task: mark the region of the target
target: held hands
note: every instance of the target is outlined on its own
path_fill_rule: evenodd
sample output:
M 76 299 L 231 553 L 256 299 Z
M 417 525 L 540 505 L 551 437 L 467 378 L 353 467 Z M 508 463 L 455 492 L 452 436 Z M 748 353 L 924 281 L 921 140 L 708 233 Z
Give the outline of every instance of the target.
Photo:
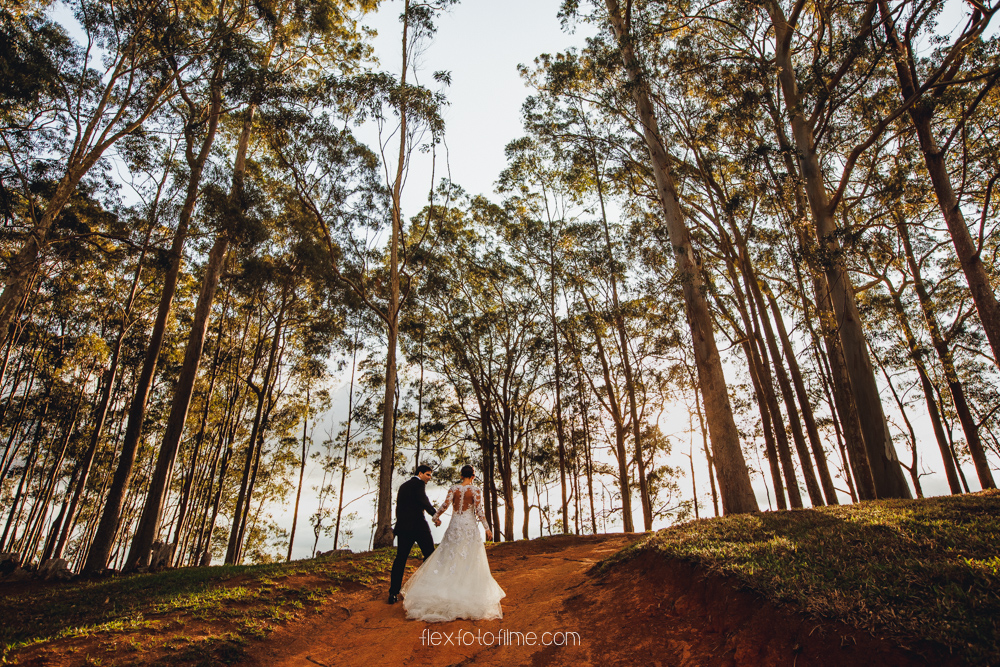
M 439 518 L 435 517 L 434 519 L 433 517 L 433 522 L 435 525 L 436 526 L 440 526 L 442 522 L 441 521 Z

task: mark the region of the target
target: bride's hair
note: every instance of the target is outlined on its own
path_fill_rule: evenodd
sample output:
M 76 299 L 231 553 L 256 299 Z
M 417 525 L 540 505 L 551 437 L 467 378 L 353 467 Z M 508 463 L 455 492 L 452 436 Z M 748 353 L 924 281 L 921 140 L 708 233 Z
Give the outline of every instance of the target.
M 466 465 L 462 467 L 460 473 L 462 478 L 466 479 L 474 477 L 474 468 L 470 465 Z

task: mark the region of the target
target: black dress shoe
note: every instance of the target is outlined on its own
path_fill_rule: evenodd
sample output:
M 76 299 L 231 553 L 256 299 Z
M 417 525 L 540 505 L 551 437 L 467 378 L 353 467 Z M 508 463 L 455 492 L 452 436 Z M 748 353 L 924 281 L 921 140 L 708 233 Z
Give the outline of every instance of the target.
M 392 604 L 397 603 L 398 599 L 396 594 L 390 594 L 388 598 L 388 604 Z

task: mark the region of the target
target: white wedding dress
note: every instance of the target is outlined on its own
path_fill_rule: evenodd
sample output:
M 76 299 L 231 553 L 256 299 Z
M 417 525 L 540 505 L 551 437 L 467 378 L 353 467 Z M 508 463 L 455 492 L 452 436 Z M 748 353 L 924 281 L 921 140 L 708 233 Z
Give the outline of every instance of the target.
M 503 618 L 500 601 L 506 594 L 492 577 L 482 536 L 478 524 L 481 520 L 486 530 L 490 530 L 483 509 L 482 489 L 471 485 L 452 485 L 445 501 L 434 517 L 439 518 L 451 505 L 452 517 L 440 544 L 403 586 L 400 593 L 408 618 L 430 622 L 443 622 L 461 618 L 469 620 Z

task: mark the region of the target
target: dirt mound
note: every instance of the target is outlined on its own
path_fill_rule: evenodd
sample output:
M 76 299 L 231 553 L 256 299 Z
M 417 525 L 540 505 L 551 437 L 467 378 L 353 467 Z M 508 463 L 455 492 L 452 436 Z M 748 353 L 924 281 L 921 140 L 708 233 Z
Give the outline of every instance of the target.
M 578 617 L 593 639 L 589 652 L 609 664 L 756 666 L 783 665 L 831 667 L 865 665 L 892 667 L 961 664 L 938 646 L 929 643 L 908 647 L 874 637 L 868 632 L 839 623 L 811 619 L 790 605 L 775 605 L 724 577 L 708 574 L 689 564 L 646 553 L 617 566 L 604 576 L 593 576 L 566 603 L 567 610 Z M 614 615 L 600 612 L 615 608 Z
M 720 577 L 703 574 L 690 565 L 646 554 L 622 564 L 603 576 L 591 571 L 596 563 L 640 537 L 632 534 L 583 537 L 561 537 L 501 544 L 488 551 L 495 578 L 507 592 L 501 621 L 459 621 L 437 624 L 407 621 L 401 605 L 386 605 L 384 589 L 359 591 L 330 600 L 311 618 L 282 627 L 251 651 L 253 665 L 274 665 L 508 665 L 793 665 L 797 666 L 880 665 L 895 667 L 955 663 L 936 646 L 902 647 L 841 624 L 811 620 L 789 607 L 774 605 Z

